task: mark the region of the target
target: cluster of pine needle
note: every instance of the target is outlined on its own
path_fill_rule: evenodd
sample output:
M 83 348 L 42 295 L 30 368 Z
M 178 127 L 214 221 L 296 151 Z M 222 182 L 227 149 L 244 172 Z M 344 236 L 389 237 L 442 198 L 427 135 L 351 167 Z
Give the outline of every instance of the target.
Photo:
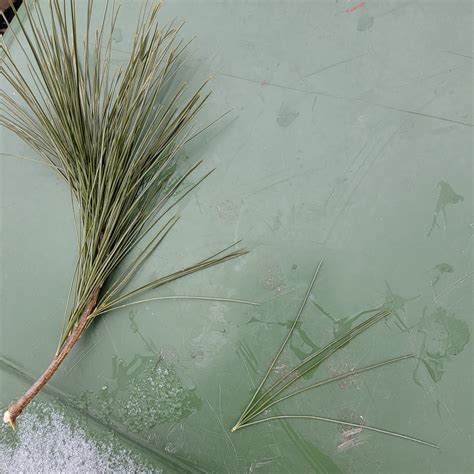
M 1 123 L 30 145 L 69 185 L 78 226 L 78 255 L 68 313 L 55 357 L 43 376 L 4 416 L 11 425 L 30 400 L 50 378 L 64 358 L 95 317 L 124 304 L 145 292 L 195 272 L 243 255 L 246 250 L 237 250 L 232 246 L 207 258 L 131 290 L 127 290 L 129 283 L 144 262 L 175 226 L 179 216 L 170 212 L 206 175 L 184 189 L 183 184 L 201 163 L 195 164 L 182 174 L 176 171 L 182 147 L 197 134 L 193 121 L 210 94 L 204 92 L 205 84 L 189 95 L 186 83 L 176 84 L 176 78 L 187 44 L 177 39 L 181 26 L 173 22 L 162 28 L 158 21 L 159 5 L 149 6 L 146 1 L 139 16 L 128 63 L 114 68 L 112 45 L 119 9 L 107 2 L 98 29 L 91 26 L 98 14 L 92 0 L 85 2 L 50 0 L 43 2 L 26 0 L 17 18 L 18 32 L 11 31 L 29 62 L 27 74 L 18 67 L 6 44 L 2 42 L 3 76 L 17 94 L 16 99 L 2 90 Z M 78 34 L 78 7 L 86 9 L 85 38 Z M 140 243 L 143 249 L 137 252 Z
M 391 436 L 434 448 L 439 448 L 436 444 L 411 436 L 380 428 L 314 414 L 294 414 L 270 415 L 274 406 L 300 394 L 340 380 L 373 370 L 408 359 L 416 358 L 415 354 L 408 354 L 375 363 L 366 367 L 356 368 L 346 373 L 341 374 L 295 389 L 294 385 L 306 375 L 312 375 L 327 360 L 338 351 L 352 342 L 354 338 L 362 334 L 370 328 L 390 315 L 392 311 L 381 308 L 364 321 L 341 335 L 320 349 L 313 352 L 268 386 L 268 382 L 276 364 L 291 338 L 299 322 L 312 291 L 323 262 L 320 260 L 300 306 L 287 334 L 272 360 L 254 393 L 235 425 L 231 429 L 231 433 L 246 427 L 277 420 L 311 420 L 358 428 Z

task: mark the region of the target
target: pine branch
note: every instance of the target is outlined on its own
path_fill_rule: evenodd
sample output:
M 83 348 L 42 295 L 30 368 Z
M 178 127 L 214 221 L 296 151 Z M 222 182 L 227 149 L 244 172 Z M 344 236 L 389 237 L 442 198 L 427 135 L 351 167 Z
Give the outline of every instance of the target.
M 159 5 L 143 8 L 135 31 L 130 57 L 124 66 L 115 68 L 112 61 L 112 40 L 119 10 L 107 2 L 97 31 L 92 31 L 92 18 L 97 15 L 91 0 L 86 3 L 85 37 L 80 37 L 75 0 L 41 2 L 26 0 L 23 5 L 25 16 L 16 15 L 19 32 L 10 29 L 17 45 L 28 60 L 27 71 L 21 70 L 2 38 L 2 75 L 18 95 L 17 101 L 3 90 L 0 123 L 15 133 L 28 144 L 63 178 L 70 188 L 78 218 L 78 257 L 71 291 L 70 304 L 56 355 L 38 381 L 5 413 L 5 421 L 14 426 L 16 418 L 52 375 L 95 318 L 121 305 L 130 304 L 129 298 L 205 269 L 244 255 L 246 250 L 229 249 L 125 293 L 125 288 L 142 265 L 170 233 L 178 220 L 178 216 L 168 217 L 171 210 L 210 174 L 204 175 L 186 190 L 182 188 L 201 161 L 179 174 L 182 147 L 195 135 L 192 124 L 209 97 L 205 82 L 189 95 L 187 83 L 175 84 L 175 74 L 183 62 L 186 45 L 177 36 L 182 26 L 172 22 L 162 27 L 158 21 Z M 134 258 L 134 249 L 148 237 L 152 238 Z M 244 300 L 231 300 L 246 304 Z

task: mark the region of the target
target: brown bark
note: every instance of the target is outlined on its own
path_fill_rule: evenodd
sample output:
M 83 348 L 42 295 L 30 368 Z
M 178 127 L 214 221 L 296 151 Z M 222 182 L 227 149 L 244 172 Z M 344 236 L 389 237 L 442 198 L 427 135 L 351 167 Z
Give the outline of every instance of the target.
M 69 335 L 59 353 L 54 357 L 49 365 L 43 373 L 30 388 L 26 391 L 24 395 L 11 405 L 4 415 L 4 422 L 10 424 L 14 429 L 16 419 L 47 382 L 49 381 L 65 358 L 80 338 L 86 328 L 88 321 L 88 317 L 93 311 L 96 306 L 100 288 L 97 288 L 93 293 L 89 302 L 80 317 L 78 322 Z

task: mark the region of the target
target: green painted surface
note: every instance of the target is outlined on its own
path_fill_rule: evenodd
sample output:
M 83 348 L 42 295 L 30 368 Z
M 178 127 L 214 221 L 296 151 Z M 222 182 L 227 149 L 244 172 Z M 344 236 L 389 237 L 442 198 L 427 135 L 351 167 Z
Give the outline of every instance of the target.
M 233 112 L 186 149 L 191 160 L 205 158 L 206 167 L 218 169 L 182 208 L 182 219 L 160 251 L 146 264 L 138 278 L 144 280 L 182 265 L 240 238 L 253 250 L 247 257 L 188 278 L 149 296 L 187 294 L 245 298 L 265 302 L 258 308 L 219 303 L 163 301 L 127 308 L 103 317 L 81 341 L 50 385 L 50 392 L 92 416 L 104 430 L 110 427 L 132 440 L 133 448 L 151 455 L 166 471 L 201 469 L 216 472 L 369 472 L 472 473 L 472 365 L 473 269 L 472 126 L 473 98 L 472 1 L 369 1 L 353 11 L 345 11 L 358 2 L 320 0 L 311 2 L 165 2 L 162 19 L 186 18 L 183 37 L 198 36 L 189 50 L 196 51 L 181 72 L 197 83 L 211 73 L 213 94 L 199 121 L 203 126 L 231 108 Z M 1 405 L 5 405 L 27 386 L 17 371 L 36 376 L 45 367 L 56 347 L 75 256 L 75 234 L 67 187 L 45 166 L 4 156 L 1 160 Z M 290 345 L 278 368 L 300 359 L 352 325 L 367 308 L 391 307 L 395 315 L 363 335 L 323 366 L 313 379 L 413 351 L 422 355 L 420 362 L 408 361 L 310 392 L 282 404 L 280 413 L 313 414 L 353 420 L 439 442 L 439 451 L 368 432 L 351 435 L 338 426 L 302 421 L 266 424 L 229 434 L 229 427 L 235 422 L 292 320 L 319 258 L 325 257 L 323 272 Z M 122 16 L 114 42 L 118 64 L 125 57 L 131 41 L 129 21 L 137 17 L 138 8 L 132 8 Z M 0 136 L 2 152 L 36 158 L 26 146 L 3 129 Z

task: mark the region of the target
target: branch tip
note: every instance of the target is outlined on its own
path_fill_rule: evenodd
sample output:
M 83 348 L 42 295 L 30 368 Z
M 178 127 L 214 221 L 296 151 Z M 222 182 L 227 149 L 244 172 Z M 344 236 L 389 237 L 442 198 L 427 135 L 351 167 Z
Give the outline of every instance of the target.
M 12 418 L 11 414 L 9 410 L 6 410 L 3 416 L 3 420 L 5 424 L 9 424 L 11 428 L 15 431 L 16 429 L 16 420 Z

